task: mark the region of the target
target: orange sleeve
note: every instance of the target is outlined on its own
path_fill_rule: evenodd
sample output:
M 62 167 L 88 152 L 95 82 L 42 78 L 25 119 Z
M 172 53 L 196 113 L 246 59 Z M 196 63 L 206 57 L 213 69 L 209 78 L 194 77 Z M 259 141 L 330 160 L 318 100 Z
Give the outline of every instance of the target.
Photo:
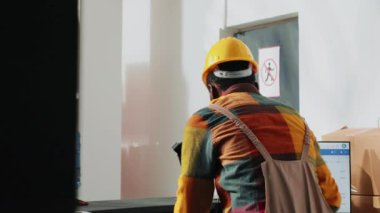
M 175 213 L 209 213 L 211 208 L 214 189 L 214 182 L 212 162 L 212 150 L 207 147 L 211 144 L 207 137 L 208 133 L 207 124 L 200 115 L 193 115 L 189 120 L 185 128 L 182 146 L 181 161 L 181 173 L 178 179 L 177 198 L 174 210 Z
M 319 185 L 321 189 L 323 195 L 330 206 L 334 212 L 340 208 L 342 199 L 337 184 L 332 176 L 332 175 L 328 167 L 322 157 L 320 153 L 320 148 L 317 142 L 317 140 L 313 132 L 311 130 L 310 133 L 310 137 L 311 141 L 310 141 L 312 150 L 310 150 L 309 154 L 311 153 L 312 158 L 315 159 L 314 164 L 315 162 L 317 176 Z
M 194 178 L 181 175 L 178 181 L 177 198 L 174 209 L 174 213 L 209 213 L 211 208 L 212 201 L 214 188 L 213 180 L 203 179 Z
M 339 191 L 338 187 L 327 166 L 325 164 L 318 167 L 317 168 L 317 172 L 318 176 L 319 184 L 322 190 L 322 192 L 326 200 L 329 204 L 331 206 L 337 208 L 339 208 L 341 204 L 341 195 Z

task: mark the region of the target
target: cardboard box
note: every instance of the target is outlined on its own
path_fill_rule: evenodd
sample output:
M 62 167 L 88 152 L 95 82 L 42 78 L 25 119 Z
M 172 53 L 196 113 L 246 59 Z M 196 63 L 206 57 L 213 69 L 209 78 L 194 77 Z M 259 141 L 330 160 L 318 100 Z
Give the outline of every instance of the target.
M 352 198 L 355 196 L 355 199 L 352 199 L 353 208 L 357 207 L 360 209 L 373 209 L 377 212 L 380 212 L 380 128 L 344 128 L 339 130 L 322 136 L 323 141 L 351 141 L 351 190 Z

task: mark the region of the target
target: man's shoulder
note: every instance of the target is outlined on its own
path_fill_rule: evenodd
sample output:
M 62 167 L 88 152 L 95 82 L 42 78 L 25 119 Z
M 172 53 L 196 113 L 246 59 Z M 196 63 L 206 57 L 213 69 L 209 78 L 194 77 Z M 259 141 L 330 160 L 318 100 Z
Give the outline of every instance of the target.
M 264 96 L 260 94 L 254 93 L 256 94 L 252 94 L 253 99 L 258 102 L 259 105 L 263 105 L 276 106 L 286 108 L 288 110 L 292 111 L 296 111 L 295 109 L 288 105 L 280 102 L 280 101 L 270 98 Z
M 188 120 L 187 126 L 200 127 L 207 128 L 214 119 L 213 120 L 215 113 L 216 112 L 212 111 L 208 106 L 206 107 L 204 107 L 198 110 L 194 113 L 191 116 Z
M 193 113 L 191 117 L 193 118 L 195 117 L 200 119 L 201 120 L 206 120 L 211 117 L 211 116 L 215 114 L 207 105 L 206 107 L 204 107 L 198 110 L 194 113 Z

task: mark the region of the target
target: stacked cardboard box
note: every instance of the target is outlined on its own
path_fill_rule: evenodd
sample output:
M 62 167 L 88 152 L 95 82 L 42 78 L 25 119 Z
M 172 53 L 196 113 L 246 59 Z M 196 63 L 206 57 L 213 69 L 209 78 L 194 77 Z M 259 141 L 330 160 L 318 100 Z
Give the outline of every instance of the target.
M 351 196 L 352 212 L 380 213 L 380 128 L 344 128 L 339 130 L 322 136 L 322 141 L 351 141 Z

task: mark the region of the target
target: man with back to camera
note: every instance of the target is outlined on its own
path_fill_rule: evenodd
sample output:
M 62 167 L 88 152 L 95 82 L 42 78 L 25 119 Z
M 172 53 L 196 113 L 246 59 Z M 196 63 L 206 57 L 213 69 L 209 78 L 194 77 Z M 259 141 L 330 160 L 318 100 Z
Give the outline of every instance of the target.
M 264 179 L 260 165 L 264 160 L 250 140 L 225 116 L 217 113 L 209 107 L 205 107 L 193 114 L 187 122 L 184 133 L 181 158 L 181 172 L 178 182 L 177 197 L 174 212 L 192 212 L 197 213 L 210 212 L 215 184 L 224 212 L 265 212 L 266 202 Z M 210 95 L 211 104 L 217 104 L 231 111 L 242 120 L 261 142 L 273 159 L 294 161 L 300 158 L 303 147 L 305 135 L 305 123 L 302 117 L 294 110 L 289 107 L 262 96 L 255 85 L 255 75 L 257 71 L 257 63 L 254 59 L 250 50 L 242 41 L 232 37 L 220 39 L 209 51 L 203 69 L 202 79 L 208 90 Z M 319 186 L 325 199 L 332 210 L 336 211 L 340 206 L 341 198 L 338 188 L 328 168 L 321 157 L 315 136 L 310 132 L 310 143 L 307 158 L 314 166 Z

